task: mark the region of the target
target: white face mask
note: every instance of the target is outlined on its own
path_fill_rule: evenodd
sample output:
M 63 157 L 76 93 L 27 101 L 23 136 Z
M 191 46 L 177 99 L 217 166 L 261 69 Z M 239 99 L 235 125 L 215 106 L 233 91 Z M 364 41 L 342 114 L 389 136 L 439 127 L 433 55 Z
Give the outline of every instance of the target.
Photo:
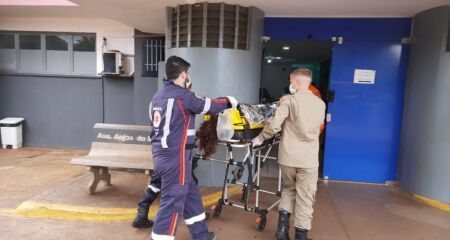
M 291 94 L 295 94 L 297 91 L 292 83 L 289 85 L 289 90 Z
M 185 88 L 187 89 L 191 86 L 192 82 L 189 76 L 188 76 L 185 83 Z

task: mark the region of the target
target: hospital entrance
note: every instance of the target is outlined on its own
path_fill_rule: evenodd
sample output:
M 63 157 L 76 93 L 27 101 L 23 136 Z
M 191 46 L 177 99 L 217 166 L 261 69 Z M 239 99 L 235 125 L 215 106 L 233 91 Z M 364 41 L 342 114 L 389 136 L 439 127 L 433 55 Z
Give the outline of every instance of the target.
M 332 55 L 333 41 L 327 41 L 304 40 L 298 41 L 274 41 L 268 40 L 263 45 L 263 53 L 261 77 L 260 98 L 260 103 L 270 103 L 278 101 L 283 95 L 290 94 L 289 89 L 289 77 L 291 72 L 298 68 L 308 68 L 312 73 L 312 88 L 315 88 L 315 92 L 317 96 L 317 89 L 322 100 L 328 105 L 329 93 L 329 83 Z M 323 177 L 324 154 L 325 146 L 326 122 L 324 122 L 324 127 L 320 137 L 319 168 L 319 176 Z
M 199 240 L 215 238 L 192 237 L 190 230 L 207 224 L 209 232 L 214 232 L 217 240 L 274 240 L 280 222 L 289 227 L 291 239 L 295 232 L 314 240 L 442 240 L 450 237 L 450 110 L 450 9 L 449 0 L 389 0 L 303 1 L 289 0 L 269 1 L 127 0 L 0 0 L 0 179 L 0 240 L 80 240 L 84 239 L 133 240 Z M 311 160 L 318 154 L 320 180 L 316 181 L 316 168 L 280 169 L 278 160 L 279 130 L 264 141 L 257 137 L 273 115 L 275 104 L 283 95 L 290 94 L 290 73 L 296 68 L 308 68 L 312 73 L 311 90 L 326 103 L 326 113 L 313 95 L 308 97 L 320 111 L 314 125 L 324 124 L 318 153 L 317 145 L 300 148 L 305 142 L 283 141 L 280 147 L 289 159 L 305 161 L 301 154 L 311 149 Z M 283 128 L 282 132 L 298 134 L 298 129 Z M 290 222 L 280 210 L 292 211 Z M 219 142 L 218 125 L 226 134 Z M 159 209 L 169 214 L 157 218 Z M 300 115 L 308 119 L 316 113 Z M 300 187 L 291 185 L 293 177 Z

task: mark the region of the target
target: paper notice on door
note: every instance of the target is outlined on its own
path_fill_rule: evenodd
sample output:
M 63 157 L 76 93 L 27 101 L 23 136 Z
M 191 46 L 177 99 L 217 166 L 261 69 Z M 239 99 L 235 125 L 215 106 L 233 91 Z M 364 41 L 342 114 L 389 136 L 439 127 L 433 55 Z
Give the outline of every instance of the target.
M 374 84 L 375 82 L 375 78 L 376 72 L 375 70 L 359 69 L 355 69 L 354 76 L 354 83 L 357 84 Z

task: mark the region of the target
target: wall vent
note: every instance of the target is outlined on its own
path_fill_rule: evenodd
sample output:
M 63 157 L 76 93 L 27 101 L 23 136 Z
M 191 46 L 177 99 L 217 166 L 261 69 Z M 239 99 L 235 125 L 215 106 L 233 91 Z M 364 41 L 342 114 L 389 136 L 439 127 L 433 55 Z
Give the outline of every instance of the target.
M 250 13 L 248 7 L 244 7 L 237 5 L 233 5 L 222 3 L 204 3 L 182 5 L 172 8 L 168 8 L 168 32 L 167 36 L 170 44 L 169 48 L 197 47 L 218 48 L 223 48 L 248 50 L 249 22 Z

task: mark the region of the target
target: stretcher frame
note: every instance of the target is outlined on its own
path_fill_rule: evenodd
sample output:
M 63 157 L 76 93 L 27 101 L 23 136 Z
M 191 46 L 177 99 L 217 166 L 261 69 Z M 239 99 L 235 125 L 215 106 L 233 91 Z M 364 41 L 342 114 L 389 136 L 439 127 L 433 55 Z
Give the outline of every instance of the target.
M 258 231 L 264 231 L 267 221 L 267 215 L 269 211 L 278 205 L 281 200 L 279 199 L 267 208 L 261 208 L 259 202 L 261 193 L 278 196 L 279 198 L 281 195 L 281 169 L 278 170 L 278 179 L 277 192 L 274 192 L 262 189 L 260 185 L 261 171 L 267 159 L 277 160 L 276 157 L 268 156 L 274 146 L 279 144 L 279 138 L 276 137 L 264 142 L 261 146 L 254 147 L 251 141 L 241 142 L 221 142 L 220 145 L 224 145 L 226 148 L 225 160 L 212 158 L 204 159 L 211 161 L 225 164 L 226 168 L 221 198 L 212 208 L 213 216 L 217 218 L 220 217 L 222 211 L 222 207 L 227 205 L 233 207 L 235 207 L 258 214 L 256 221 Z M 228 185 L 241 185 L 242 187 L 241 203 L 239 204 L 231 201 L 228 197 Z M 233 157 L 233 148 L 247 148 L 247 151 L 243 159 L 239 161 Z M 255 201 L 254 206 L 250 206 L 249 201 L 250 192 L 255 192 Z M 243 181 L 240 181 L 242 177 L 245 167 L 247 170 L 247 179 Z M 238 166 L 231 174 L 233 178 L 230 178 L 230 166 Z M 195 157 L 199 159 L 203 159 L 198 153 Z M 239 168 L 241 171 L 239 174 Z

